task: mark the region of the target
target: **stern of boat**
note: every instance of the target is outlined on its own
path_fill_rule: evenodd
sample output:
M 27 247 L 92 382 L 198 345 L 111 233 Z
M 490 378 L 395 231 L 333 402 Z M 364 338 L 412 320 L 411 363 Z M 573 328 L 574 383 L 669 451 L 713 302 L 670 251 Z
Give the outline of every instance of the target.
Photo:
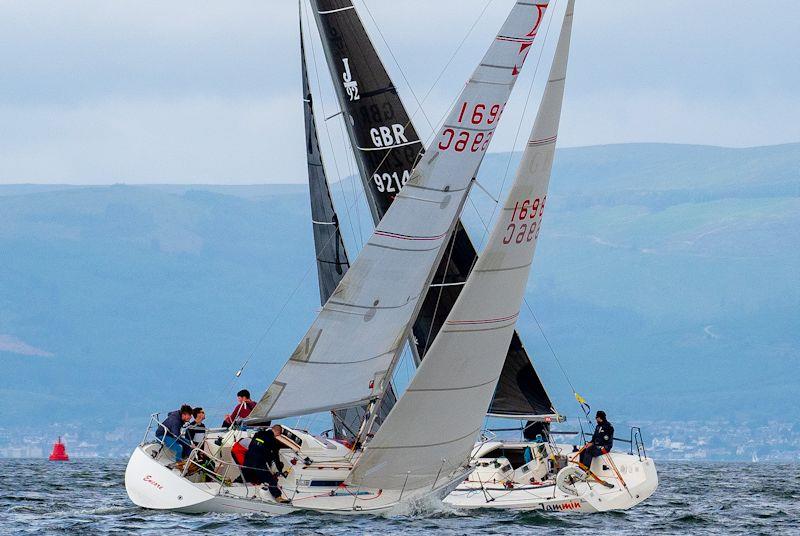
M 170 510 L 193 511 L 206 509 L 199 506 L 212 500 L 214 496 L 196 487 L 166 466 L 162 457 L 162 450 L 159 444 L 139 445 L 133 452 L 128 462 L 125 473 L 125 485 L 129 498 L 138 506 L 145 508 L 159 510 Z

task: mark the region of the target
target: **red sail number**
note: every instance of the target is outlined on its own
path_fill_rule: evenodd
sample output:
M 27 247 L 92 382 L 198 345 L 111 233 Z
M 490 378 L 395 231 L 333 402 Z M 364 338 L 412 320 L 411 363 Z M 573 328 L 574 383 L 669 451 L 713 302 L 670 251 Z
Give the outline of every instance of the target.
M 438 144 L 438 148 L 443 151 L 451 148 L 457 152 L 464 152 L 469 147 L 469 152 L 485 151 L 494 132 L 472 132 L 463 130 L 459 130 L 457 134 L 453 128 L 445 128 L 442 133 L 442 138 Z
M 538 237 L 542 217 L 546 201 L 546 195 L 541 200 L 537 198 L 532 201 L 529 198 L 521 202 L 516 202 L 503 240 L 503 244 L 509 244 L 513 241 L 514 243 L 519 244 L 532 241 Z

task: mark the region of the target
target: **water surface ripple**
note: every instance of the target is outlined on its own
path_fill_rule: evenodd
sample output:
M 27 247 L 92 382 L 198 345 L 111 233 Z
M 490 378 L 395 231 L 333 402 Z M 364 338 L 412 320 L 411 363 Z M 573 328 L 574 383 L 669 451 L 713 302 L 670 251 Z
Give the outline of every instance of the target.
M 800 464 L 689 463 L 661 462 L 657 464 L 661 481 L 655 495 L 634 510 L 590 515 L 534 512 L 521 513 L 482 511 L 466 513 L 435 505 L 428 511 L 393 517 L 347 517 L 304 513 L 272 518 L 256 515 L 243 516 L 222 514 L 187 515 L 149 511 L 138 508 L 128 500 L 123 483 L 125 460 L 77 460 L 65 463 L 55 463 L 44 460 L 0 460 L 0 529 L 3 534 L 122 534 L 134 531 L 144 534 L 218 533 L 235 535 L 292 534 L 341 535 L 399 533 L 407 534 L 484 535 L 559 534 L 582 535 L 613 534 L 617 535 L 653 533 L 664 534 L 800 534 Z

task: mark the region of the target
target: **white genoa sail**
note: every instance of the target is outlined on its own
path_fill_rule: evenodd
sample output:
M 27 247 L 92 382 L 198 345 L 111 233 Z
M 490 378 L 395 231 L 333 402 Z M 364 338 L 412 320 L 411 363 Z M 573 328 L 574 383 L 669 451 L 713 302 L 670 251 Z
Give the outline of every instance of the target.
M 289 359 L 250 416 L 250 421 L 263 421 L 360 405 L 379 397 L 388 384 L 393 369 L 425 292 L 468 193 L 470 183 L 481 162 L 543 17 L 548 1 L 516 3 L 500 31 L 460 95 L 455 106 L 408 181 Z
M 506 350 L 515 327 L 528 278 L 547 197 L 547 191 L 555 150 L 565 79 L 574 0 L 569 1 L 542 102 L 513 185 L 500 215 L 494 225 L 488 242 L 442 329 L 404 394 L 368 446 L 348 478 L 348 483 L 359 486 L 408 489 L 433 488 L 467 461 L 501 372 Z

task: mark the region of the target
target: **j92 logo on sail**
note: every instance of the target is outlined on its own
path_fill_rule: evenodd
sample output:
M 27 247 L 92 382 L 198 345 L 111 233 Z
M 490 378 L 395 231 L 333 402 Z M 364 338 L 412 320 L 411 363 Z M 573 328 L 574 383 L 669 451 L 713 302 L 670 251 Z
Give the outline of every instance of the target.
M 532 201 L 528 199 L 516 202 L 503 240 L 503 244 L 530 242 L 538 238 L 543 213 L 546 201 L 546 195 L 542 199 L 537 198 Z

